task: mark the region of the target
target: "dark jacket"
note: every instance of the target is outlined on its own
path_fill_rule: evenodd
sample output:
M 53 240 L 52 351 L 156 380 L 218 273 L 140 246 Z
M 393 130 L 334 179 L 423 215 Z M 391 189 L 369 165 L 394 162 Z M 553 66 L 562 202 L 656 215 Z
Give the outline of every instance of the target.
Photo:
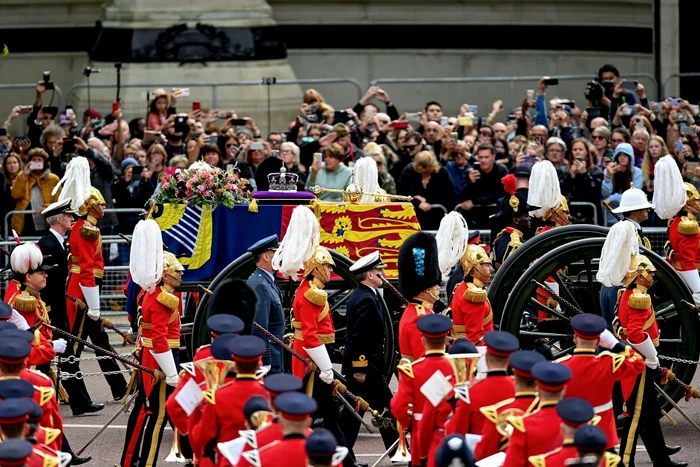
M 120 209 L 143 209 L 146 204 L 154 192 L 154 188 L 148 180 L 144 180 L 140 178 L 133 179 L 127 184 L 123 176 L 113 184 L 112 193 L 114 200 L 114 207 Z M 127 213 L 117 213 L 118 224 L 115 233 L 120 233 L 131 234 L 135 226 L 142 217 L 136 212 L 131 212 Z
M 425 198 L 427 203 L 441 205 L 449 212 L 453 210 L 456 202 L 453 184 L 448 172 L 442 166 L 439 172 L 432 174 L 427 186 L 423 186 L 422 179 L 422 175 L 415 171 L 411 162 L 403 171 L 397 187 L 398 193 L 414 196 L 421 196 Z M 415 198 L 412 202 L 415 208 L 418 219 L 422 229 L 427 230 L 437 230 L 439 226 L 440 221 L 444 215 L 443 211 L 434 209 L 427 212 L 423 211 L 418 207 L 421 201 Z M 401 186 L 405 193 L 401 193 L 399 186 Z
M 51 256 L 49 264 L 57 265 L 47 271 L 47 279 L 46 286 L 41 292 L 41 297 L 48 307 L 50 307 L 49 316 L 52 324 L 60 329 L 68 330 L 68 324 L 66 310 L 66 284 L 68 273 L 68 263 L 67 258 L 68 252 L 65 247 L 66 243 L 62 245 L 53 233 L 50 232 L 41 237 L 38 243 L 44 256 Z
M 86 155 L 88 159 L 93 161 L 94 165 L 90 169 L 91 179 L 91 185 L 99 191 L 100 191 L 106 203 L 106 208 L 110 209 L 114 208 L 112 192 L 112 185 L 114 178 L 114 168 L 110 160 L 101 153 L 91 148 L 87 148 Z M 101 229 L 114 226 L 118 224 L 117 218 L 114 212 L 105 213 L 105 216 L 98 220 L 97 227 Z
M 282 303 L 282 294 L 270 274 L 260 268 L 256 269 L 247 280 L 247 284 L 253 289 L 258 297 L 257 311 L 255 315 L 255 322 L 280 339 L 284 338 L 285 318 Z M 262 338 L 265 342 L 269 342 L 270 353 L 263 356 L 263 365 L 271 365 L 270 373 L 280 373 L 284 371 L 284 361 L 282 349 L 278 344 L 269 341 L 269 339 L 256 329 L 253 333 Z
M 601 192 L 604 175 L 602 170 L 598 167 L 594 166 L 589 171 L 584 174 L 579 174 L 573 179 L 568 170 L 560 182 L 562 194 L 569 199 L 570 212 L 572 217 L 572 223 L 593 223 L 593 212 L 590 206 L 577 207 L 570 204 L 573 202 L 587 202 L 593 204 L 598 215 L 599 222 L 602 221 L 600 205 L 601 201 Z
M 381 299 L 368 285 L 360 284 L 350 297 L 347 303 L 346 314 L 347 326 L 345 346 L 343 353 L 342 368 L 341 372 L 349 378 L 355 373 L 365 373 L 368 378 L 384 375 L 384 327 L 392 323 L 385 323 Z

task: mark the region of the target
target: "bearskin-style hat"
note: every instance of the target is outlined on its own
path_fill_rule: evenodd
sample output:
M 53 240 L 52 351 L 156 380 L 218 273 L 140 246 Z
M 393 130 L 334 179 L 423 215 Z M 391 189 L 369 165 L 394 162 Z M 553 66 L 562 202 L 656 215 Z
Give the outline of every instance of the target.
M 244 328 L 240 334 L 243 335 L 250 335 L 253 331 L 253 324 L 257 308 L 258 298 L 254 290 L 243 281 L 239 279 L 227 279 L 223 281 L 214 289 L 209 301 L 209 316 L 220 314 L 228 314 L 236 316 L 242 320 L 244 324 Z
M 441 283 L 441 274 L 439 266 L 437 243 L 434 236 L 425 232 L 417 232 L 405 240 L 399 251 L 398 265 L 399 273 L 399 288 L 404 297 L 410 300 L 421 292 Z

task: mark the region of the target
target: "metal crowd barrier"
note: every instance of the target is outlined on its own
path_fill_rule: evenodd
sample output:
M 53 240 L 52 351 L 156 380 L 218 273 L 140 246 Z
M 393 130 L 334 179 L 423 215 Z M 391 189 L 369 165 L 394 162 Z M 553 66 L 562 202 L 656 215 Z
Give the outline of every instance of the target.
M 666 87 L 669 81 L 673 79 L 678 79 L 694 77 L 700 77 L 700 72 L 687 72 L 685 73 L 678 73 L 672 74 L 665 76 L 662 82 L 660 90 L 661 90 L 661 94 L 659 100 L 666 98 Z
M 37 83 L 22 83 L 20 84 L 0 84 L 0 91 L 10 89 L 34 89 L 37 87 Z M 54 84 L 54 89 L 57 100 L 55 104 L 61 112 L 63 109 L 63 94 L 61 88 L 56 84 Z M 46 91 L 49 96 L 50 94 L 50 90 Z M 44 105 L 48 105 L 48 102 L 43 102 Z
M 543 76 L 539 75 L 537 76 L 512 76 L 490 77 L 445 77 L 423 78 L 386 78 L 374 79 L 369 83 L 370 87 L 378 85 L 389 84 L 413 84 L 436 83 L 508 83 L 509 91 L 508 104 L 508 108 L 513 109 L 521 103 L 521 98 L 516 98 L 515 83 L 528 81 L 538 83 Z M 650 91 L 648 94 L 654 96 L 658 96 L 660 88 L 654 76 L 647 73 L 633 73 L 625 74 L 622 78 L 626 79 L 637 78 L 643 78 L 650 81 L 653 86 L 653 95 Z M 575 80 L 591 80 L 595 76 L 591 74 L 584 75 L 551 75 L 550 78 L 562 81 Z
M 254 81 L 224 82 L 187 82 L 165 83 L 121 83 L 121 89 L 143 89 L 152 90 L 158 88 L 186 87 L 190 88 L 199 87 L 211 88 L 211 104 L 212 108 L 217 108 L 217 88 L 224 87 L 259 86 L 267 86 L 260 80 Z M 273 87 L 283 85 L 319 85 L 345 83 L 351 85 L 356 88 L 358 102 L 364 93 L 363 87 L 357 80 L 350 78 L 321 78 L 315 79 L 277 80 L 275 84 L 269 85 Z M 73 94 L 76 89 L 85 88 L 89 87 L 86 82 L 73 85 L 67 92 L 66 97 L 66 103 L 71 103 Z M 116 89 L 116 83 L 98 83 L 89 85 L 90 89 Z
M 575 201 L 568 203 L 570 207 L 587 207 L 592 210 L 594 223 L 595 225 L 599 225 L 598 209 L 595 204 L 588 202 L 579 202 Z M 475 206 L 471 209 L 491 211 L 490 214 L 496 213 L 497 204 L 489 204 L 491 205 L 479 206 Z M 460 209 L 460 204 L 457 204 L 454 209 L 456 211 Z M 607 221 L 604 216 L 604 220 L 607 226 Z M 437 206 L 436 204 L 431 206 Z

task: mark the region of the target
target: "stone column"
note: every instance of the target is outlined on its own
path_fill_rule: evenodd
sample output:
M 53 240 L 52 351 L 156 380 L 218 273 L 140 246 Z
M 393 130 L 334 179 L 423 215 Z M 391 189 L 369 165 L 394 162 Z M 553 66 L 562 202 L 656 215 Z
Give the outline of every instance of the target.
M 92 69 L 100 69 L 101 73 L 90 75 L 91 84 L 116 83 L 115 62 L 122 62 L 121 84 L 150 84 L 138 89 L 122 88 L 120 96 L 123 110 L 128 119 L 147 114 L 146 93 L 169 83 L 203 83 L 262 82 L 262 77 L 274 77 L 280 80 L 292 80 L 297 78 L 287 59 L 286 49 L 271 14 L 271 9 L 265 0 L 112 0 L 103 7 L 102 30 L 94 48 L 90 53 Z M 240 117 L 252 116 L 264 136 L 269 131 L 267 113 L 267 86 L 257 85 L 252 86 L 190 87 L 190 97 L 180 98 L 177 103 L 178 113 L 191 111 L 193 102 L 200 102 L 202 107 L 236 111 Z M 299 111 L 303 90 L 297 85 L 273 85 L 270 91 L 271 129 L 284 130 Z M 116 87 L 91 90 L 91 107 L 109 111 L 116 96 Z M 87 107 L 87 88 L 80 88 L 73 94 L 73 104 L 81 108 Z
M 668 75 L 680 72 L 680 55 L 679 14 L 679 0 L 660 0 L 660 33 L 661 45 L 660 49 L 661 57 L 661 79 Z M 678 78 L 669 80 L 665 90 L 665 96 L 678 96 L 680 92 L 680 82 Z M 663 82 L 659 82 L 660 87 Z

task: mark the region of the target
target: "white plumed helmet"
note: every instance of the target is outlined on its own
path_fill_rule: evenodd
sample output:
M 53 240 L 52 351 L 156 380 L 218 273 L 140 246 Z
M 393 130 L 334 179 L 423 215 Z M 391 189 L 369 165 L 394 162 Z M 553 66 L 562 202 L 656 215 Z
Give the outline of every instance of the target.
M 469 233 L 467 224 L 463 216 L 457 212 L 451 212 L 443 217 L 440 223 L 436 238 L 438 250 L 438 259 L 440 270 L 445 281 L 453 267 L 462 257 L 467 249 L 469 237 Z
M 139 221 L 134 230 L 131 246 L 130 255 L 130 272 L 132 280 L 141 287 L 150 293 L 154 292 L 156 286 L 163 276 L 163 247 L 162 236 L 160 228 L 156 221 L 152 219 L 148 219 Z
M 637 233 L 635 225 L 631 222 L 627 221 L 622 221 L 615 224 L 610 228 L 601 252 L 599 267 L 596 277 L 598 281 L 607 287 L 618 286 L 622 285 L 624 278 L 628 271 L 631 261 L 632 256 L 639 253 L 639 246 Z

